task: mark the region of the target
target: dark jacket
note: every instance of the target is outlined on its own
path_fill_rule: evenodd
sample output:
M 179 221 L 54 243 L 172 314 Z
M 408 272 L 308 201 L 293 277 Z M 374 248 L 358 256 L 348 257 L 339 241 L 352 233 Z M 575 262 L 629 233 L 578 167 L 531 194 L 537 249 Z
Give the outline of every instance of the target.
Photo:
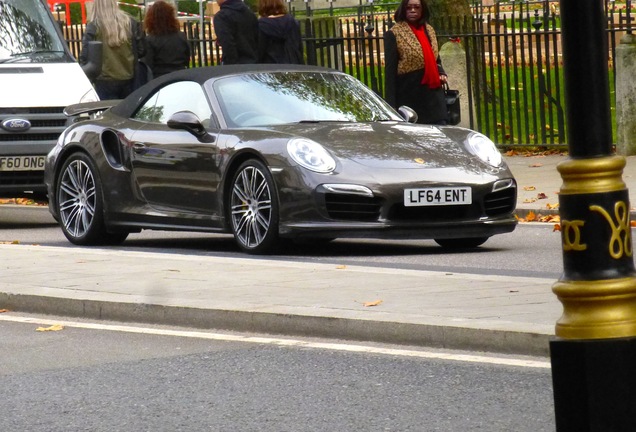
M 148 35 L 146 38 L 146 55 L 143 60 L 151 68 L 154 78 L 176 70 L 187 68 L 190 60 L 190 48 L 185 33 L 180 31 L 174 33 L 163 35 Z
M 259 63 L 296 64 L 303 64 L 303 49 L 299 22 L 290 15 L 286 14 L 278 17 L 262 17 L 258 19 L 259 37 L 258 41 L 259 51 Z
M 227 0 L 221 4 L 220 9 L 213 17 L 213 22 L 218 44 L 222 50 L 222 64 L 236 64 L 257 63 L 258 59 L 257 49 L 258 45 L 258 20 L 256 16 L 242 0 Z

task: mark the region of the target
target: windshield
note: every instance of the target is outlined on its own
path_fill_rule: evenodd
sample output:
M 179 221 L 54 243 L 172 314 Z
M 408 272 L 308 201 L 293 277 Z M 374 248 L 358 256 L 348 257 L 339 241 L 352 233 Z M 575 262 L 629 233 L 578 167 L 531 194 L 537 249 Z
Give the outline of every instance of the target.
M 312 72 L 287 72 L 257 73 L 221 78 L 212 82 L 212 89 L 218 100 L 229 127 L 266 126 L 304 122 L 323 122 L 330 121 L 345 122 L 404 121 L 387 103 L 359 81 L 347 74 Z
M 49 62 L 72 61 L 66 53 L 65 46 L 58 33 L 45 5 L 38 0 L 0 0 L 0 63 L 23 62 Z

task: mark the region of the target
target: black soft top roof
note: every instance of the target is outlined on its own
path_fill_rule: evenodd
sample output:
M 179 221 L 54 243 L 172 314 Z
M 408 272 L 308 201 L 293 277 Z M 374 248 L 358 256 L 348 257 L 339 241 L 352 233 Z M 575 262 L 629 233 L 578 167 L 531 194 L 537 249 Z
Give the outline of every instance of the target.
M 340 72 L 336 70 L 324 67 L 301 65 L 259 64 L 244 64 L 240 65 L 225 65 L 186 69 L 170 73 L 153 80 L 132 93 L 126 98 L 116 105 L 111 108 L 111 111 L 117 115 L 128 118 L 132 116 L 141 103 L 145 101 L 152 92 L 158 87 L 162 87 L 166 84 L 183 80 L 192 81 L 202 84 L 212 78 L 235 74 L 269 72 L 286 71 L 309 72 Z

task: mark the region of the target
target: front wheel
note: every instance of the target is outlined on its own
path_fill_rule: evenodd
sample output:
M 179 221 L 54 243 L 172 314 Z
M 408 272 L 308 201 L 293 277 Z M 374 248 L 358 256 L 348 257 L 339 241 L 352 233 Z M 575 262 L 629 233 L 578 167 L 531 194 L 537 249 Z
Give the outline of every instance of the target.
M 106 230 L 103 214 L 103 200 L 101 186 L 97 175 L 97 171 L 91 159 L 83 153 L 75 153 L 66 160 L 61 170 L 56 183 L 56 203 L 59 222 L 64 234 L 71 243 L 79 245 L 91 245 L 118 244 L 124 241 L 129 233 L 123 232 L 111 233 Z
M 258 160 L 252 159 L 243 163 L 238 169 L 232 179 L 229 201 L 229 217 L 231 221 L 231 228 L 238 246 L 245 252 L 256 254 L 262 254 L 271 251 L 275 246 L 278 240 L 278 222 L 279 218 L 277 197 L 274 180 L 266 166 Z
M 475 248 L 481 245 L 487 241 L 489 237 L 478 237 L 474 238 L 469 238 L 447 239 L 435 239 L 435 242 L 439 245 L 445 248 L 456 249 Z

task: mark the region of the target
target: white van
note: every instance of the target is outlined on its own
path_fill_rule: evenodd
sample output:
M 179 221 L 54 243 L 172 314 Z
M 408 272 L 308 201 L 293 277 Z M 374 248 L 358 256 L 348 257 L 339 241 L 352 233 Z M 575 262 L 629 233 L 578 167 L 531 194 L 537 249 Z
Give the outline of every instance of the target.
M 72 104 L 99 100 L 89 80 L 69 50 L 59 26 L 52 15 L 45 0 L 0 0 L 0 196 L 7 197 L 30 196 L 42 199 L 46 194 L 43 178 L 45 156 L 52 148 L 70 120 L 62 113 L 65 107 Z

